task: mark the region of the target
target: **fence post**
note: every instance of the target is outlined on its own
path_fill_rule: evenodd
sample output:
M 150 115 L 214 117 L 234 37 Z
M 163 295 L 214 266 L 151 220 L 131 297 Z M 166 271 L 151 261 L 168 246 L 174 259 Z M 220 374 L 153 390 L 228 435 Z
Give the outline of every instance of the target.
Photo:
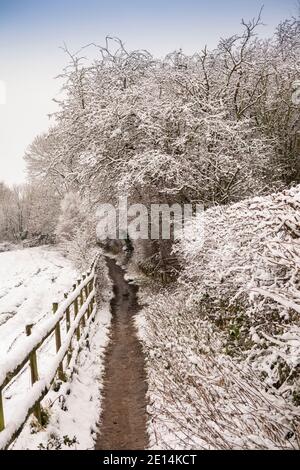
M 56 348 L 56 352 L 58 353 L 61 346 L 61 340 L 60 325 L 60 321 L 59 321 L 56 326 L 55 329 L 55 334 Z M 65 379 L 63 369 L 63 363 L 61 362 L 58 369 L 58 376 L 60 380 L 65 381 Z M 53 313 L 54 315 L 57 311 L 58 307 L 58 303 L 53 303 Z
M 79 297 L 77 298 L 80 298 L 80 308 L 82 307 L 84 302 L 83 293 L 83 287 L 80 291 Z M 85 317 L 83 314 L 82 319 L 82 326 L 85 327 Z M 81 283 L 82 281 L 83 280 L 79 278 L 77 281 L 78 287 Z M 83 279 L 85 279 L 85 275 L 83 275 Z
M 95 288 L 96 278 L 95 272 L 94 271 L 94 275 L 92 280 L 91 283 L 90 291 L 92 292 Z M 94 296 L 91 301 L 91 307 L 93 311 L 95 300 L 95 296 Z
M 4 430 L 5 428 L 4 410 L 3 405 L 2 393 L 2 389 L 0 389 L 0 432 Z
M 71 324 L 70 315 L 70 307 L 67 307 L 66 310 L 66 331 L 68 332 L 70 328 Z M 66 298 L 67 300 L 68 295 L 66 292 L 64 295 L 65 300 Z
M 82 290 L 82 295 L 83 301 L 86 300 L 83 295 L 84 293 L 85 295 L 86 290 L 85 292 L 85 287 L 83 287 Z M 84 281 L 86 279 L 87 275 L 85 274 L 82 275 L 82 280 Z
M 67 307 L 66 312 L 66 330 L 67 332 L 70 330 L 71 324 L 70 311 L 70 307 Z M 70 347 L 68 351 L 67 358 L 67 363 L 69 366 L 70 360 L 71 362 L 72 352 L 72 341 L 71 339 Z M 68 295 L 66 292 L 64 295 L 65 299 L 67 299 Z
M 88 298 L 90 291 L 89 286 L 89 282 L 85 287 L 85 293 L 86 299 Z M 91 304 L 89 303 L 87 311 L 87 318 L 89 319 L 91 312 Z M 89 270 L 87 273 L 87 277 L 89 277 L 91 273 L 90 272 Z
M 94 286 L 94 279 L 92 279 L 89 284 L 89 293 L 90 295 L 93 290 Z M 94 297 L 92 297 L 90 304 L 90 315 L 92 314 L 94 306 Z
M 79 309 L 78 306 L 78 298 L 77 296 L 74 302 L 74 318 L 75 320 L 78 314 Z M 77 329 L 76 327 L 76 333 L 77 339 L 79 342 L 80 336 L 80 325 L 78 325 Z
M 82 306 L 87 298 L 86 293 L 86 286 L 81 289 L 81 306 Z M 84 328 L 86 326 L 85 313 L 82 318 L 82 324 Z M 86 279 L 86 275 L 84 273 L 82 277 L 83 279 L 84 280 Z
M 39 380 L 38 371 L 37 361 L 36 350 L 33 350 L 30 355 L 30 363 L 31 377 L 31 381 L 32 385 Z M 42 419 L 41 406 L 39 402 L 35 405 L 34 412 L 34 414 L 39 423 L 42 425 Z M 29 336 L 31 335 L 33 325 L 26 325 L 26 335 Z

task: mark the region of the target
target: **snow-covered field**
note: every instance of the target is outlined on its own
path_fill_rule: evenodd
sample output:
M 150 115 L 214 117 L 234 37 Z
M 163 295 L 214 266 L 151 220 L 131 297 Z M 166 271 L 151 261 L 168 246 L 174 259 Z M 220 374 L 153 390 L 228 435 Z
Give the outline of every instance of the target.
M 52 302 L 63 300 L 63 294 L 71 288 L 78 275 L 70 262 L 55 249 L 47 247 L 38 247 L 0 253 L 0 360 L 4 359 L 6 353 L 13 349 L 25 333 L 25 326 L 30 323 L 37 324 L 51 313 Z
M 29 324 L 37 325 L 52 315 L 52 302 L 61 302 L 65 293 L 71 289 L 79 274 L 57 248 L 49 247 L 37 247 L 0 253 L 0 367 L 5 364 L 7 353 L 13 353 L 14 349 L 21 344 L 25 336 L 25 327 Z M 46 448 L 49 444 L 54 446 L 61 445 L 64 449 L 69 447 L 62 442 L 64 436 L 72 434 L 72 438 L 76 435 L 76 447 L 85 449 L 93 445 L 92 432 L 95 428 L 99 417 L 100 397 L 100 383 L 96 380 L 101 372 L 102 357 L 101 350 L 106 346 L 110 316 L 108 303 L 104 302 L 90 331 L 89 349 L 83 347 L 78 359 L 72 381 L 63 385 L 58 392 L 52 391 L 43 399 L 43 404 L 50 416 L 49 426 L 34 434 L 31 419 L 27 424 L 14 445 L 15 449 L 36 449 L 42 443 Z M 26 401 L 26 395 L 31 386 L 29 367 L 25 367 L 2 392 L 6 423 L 13 422 L 15 416 Z M 45 373 L 55 355 L 55 342 L 52 334 L 37 353 L 38 366 L 40 378 Z
M 62 256 L 59 251 L 49 247 L 37 247 L 6 252 L 0 254 L 0 371 L 1 364 L 5 364 L 7 353 L 13 352 L 14 348 L 21 343 L 25 336 L 25 327 L 29 324 L 35 325 L 51 315 L 52 302 L 61 301 L 65 292 L 71 288 L 78 275 L 69 261 Z M 11 382 L 4 391 L 3 400 L 6 424 L 14 419 L 14 414 L 20 407 L 31 385 L 29 368 L 25 367 Z M 38 361 L 39 373 L 43 374 L 48 362 L 55 354 L 55 344 L 52 336 L 38 352 Z

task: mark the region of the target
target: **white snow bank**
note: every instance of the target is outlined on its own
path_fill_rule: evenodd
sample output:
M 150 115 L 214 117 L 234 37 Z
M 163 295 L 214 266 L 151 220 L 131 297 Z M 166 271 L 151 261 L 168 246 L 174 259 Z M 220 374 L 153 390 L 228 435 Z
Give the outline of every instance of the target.
M 26 424 L 21 434 L 11 448 L 15 450 L 40 449 L 51 449 L 56 448 L 58 442 L 62 443 L 60 448 L 66 451 L 69 447 L 64 441 L 64 435 L 71 439 L 76 438 L 76 444 L 70 448 L 81 450 L 93 449 L 101 410 L 101 399 L 102 379 L 104 371 L 104 361 L 105 349 L 109 339 L 109 331 L 111 316 L 108 302 L 96 312 L 95 322 L 90 323 L 88 342 L 83 338 L 79 344 L 81 349 L 75 363 L 71 363 L 69 367 L 74 368 L 71 381 L 63 384 L 57 392 L 51 389 L 42 403 L 43 407 L 50 412 L 50 421 L 46 428 L 35 432 L 34 418 Z
M 15 308 L 13 315 L 6 318 L 0 328 L 0 377 L 2 381 L 8 372 L 13 371 L 20 358 L 24 355 L 51 330 L 58 317 L 79 292 L 78 288 L 70 293 L 68 299 L 64 301 L 64 293 L 70 290 L 78 276 L 68 260 L 52 248 L 41 247 L 0 254 L 0 317 L 4 318 L 6 309 Z M 101 296 L 101 308 L 96 315 L 95 323 L 91 324 L 87 342 L 82 339 L 75 348 L 83 347 L 75 364 L 71 361 L 70 367 L 74 369 L 72 381 L 62 385 L 58 393 L 51 389 L 42 402 L 43 408 L 50 412 L 50 425 L 45 429 L 39 429 L 33 417 L 28 421 L 13 448 L 36 448 L 41 442 L 46 447 L 51 447 L 52 438 L 50 436 L 55 432 L 64 441 L 63 436 L 71 434 L 72 423 L 76 422 L 79 426 L 76 432 L 76 446 L 86 449 L 92 446 L 93 438 L 91 433 L 95 428 L 99 418 L 101 382 L 97 380 L 102 374 L 102 361 L 103 351 L 107 341 L 107 333 L 110 321 L 109 304 L 109 281 L 105 265 L 101 271 L 101 278 L 106 277 L 105 291 Z M 26 418 L 26 410 L 43 390 L 48 389 L 54 371 L 65 349 L 63 345 L 58 356 L 56 354 L 53 332 L 38 351 L 37 356 L 40 380 L 31 388 L 30 371 L 27 365 L 4 390 L 3 394 L 6 428 L 1 435 L 2 444 L 6 443 L 8 438 Z M 26 337 L 25 329 L 26 324 L 34 324 L 31 337 Z M 54 318 L 52 312 L 52 304 L 55 300 L 60 306 Z M 62 340 L 64 346 L 66 338 L 66 332 L 62 321 Z M 67 400 L 69 413 L 65 413 L 66 407 L 61 404 Z M 74 330 L 76 323 L 73 324 L 69 334 Z M 68 448 L 68 444 L 63 444 L 63 448 Z M 89 282 L 90 276 L 85 282 Z M 37 434 L 33 434 L 38 429 Z
M 63 300 L 64 293 L 70 290 L 79 273 L 73 267 L 69 261 L 61 255 L 59 251 L 51 247 L 40 247 L 0 253 L 0 358 L 6 356 L 7 352 L 15 347 L 24 334 L 26 325 L 31 323 L 36 325 L 50 314 L 53 302 Z

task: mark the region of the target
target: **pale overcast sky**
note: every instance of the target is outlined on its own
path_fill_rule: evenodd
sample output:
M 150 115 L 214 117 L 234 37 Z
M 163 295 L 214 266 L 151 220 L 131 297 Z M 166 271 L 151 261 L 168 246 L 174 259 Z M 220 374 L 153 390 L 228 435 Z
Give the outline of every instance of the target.
M 107 1 L 97 0 L 0 0 L 0 180 L 10 184 L 23 182 L 25 178 L 25 168 L 22 158 L 26 148 L 37 134 L 48 128 L 49 122 L 47 115 L 57 109 L 51 99 L 58 96 L 60 85 L 54 77 L 59 74 L 65 63 L 65 57 L 59 46 L 66 42 L 73 51 L 88 43 L 93 42 L 103 43 L 106 34 L 120 37 L 126 44 L 128 48 L 146 48 L 156 56 L 162 56 L 168 52 L 180 48 L 189 53 L 199 50 L 206 44 L 213 48 L 221 37 L 229 36 L 238 30 L 241 18 L 249 19 L 256 15 L 263 3 L 264 5 L 263 19 L 266 24 L 261 33 L 266 36 L 271 34 L 280 20 L 290 16 L 297 11 L 297 0 L 116 0 Z

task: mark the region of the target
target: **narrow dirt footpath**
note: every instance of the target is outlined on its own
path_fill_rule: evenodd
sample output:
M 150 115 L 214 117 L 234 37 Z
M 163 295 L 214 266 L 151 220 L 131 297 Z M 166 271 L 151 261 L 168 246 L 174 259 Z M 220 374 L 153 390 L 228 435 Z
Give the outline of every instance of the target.
M 109 272 L 114 284 L 114 297 L 111 302 L 112 319 L 111 334 L 111 340 L 106 352 L 106 364 L 103 397 L 103 412 L 100 418 L 100 433 L 97 438 L 95 450 L 136 450 L 148 448 L 146 405 L 146 394 L 147 390 L 143 351 L 140 343 L 136 335 L 133 318 L 139 309 L 137 298 L 138 287 L 127 283 L 124 278 L 124 272 L 113 259 L 107 258 Z

